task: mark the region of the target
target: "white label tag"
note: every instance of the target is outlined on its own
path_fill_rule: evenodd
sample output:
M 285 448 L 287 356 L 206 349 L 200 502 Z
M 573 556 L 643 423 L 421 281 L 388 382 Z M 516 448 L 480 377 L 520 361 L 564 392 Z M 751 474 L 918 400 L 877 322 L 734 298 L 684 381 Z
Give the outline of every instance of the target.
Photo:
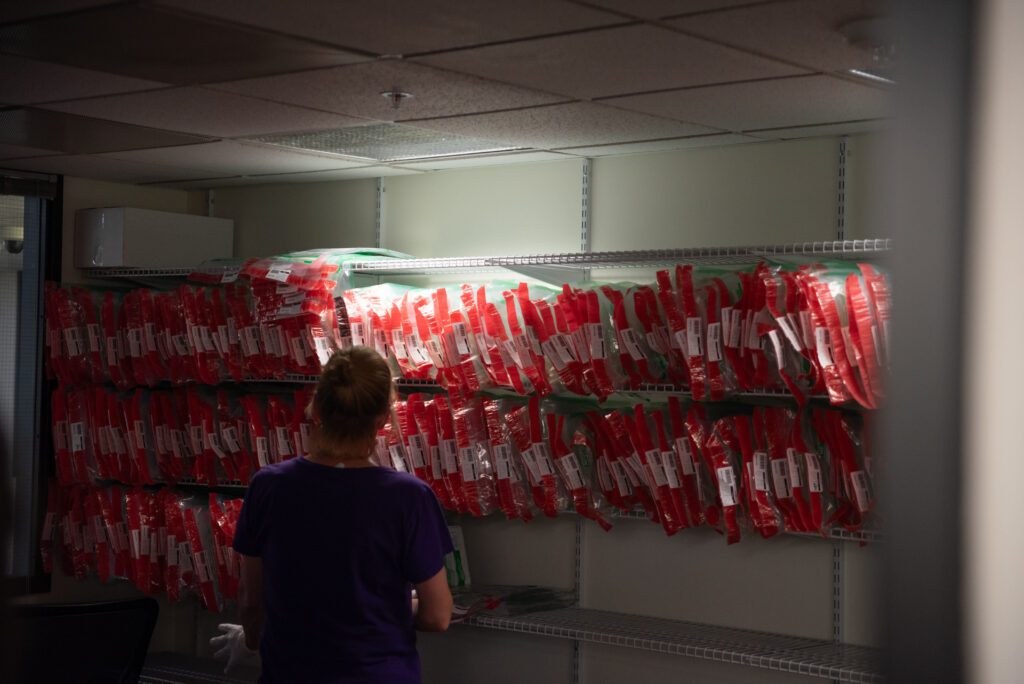
M 583 363 L 589 363 L 591 356 L 589 346 L 588 333 L 584 327 L 580 327 L 571 333 L 570 337 L 576 352 L 575 356 Z
M 290 344 L 293 358 L 299 366 L 304 366 L 306 361 L 306 355 L 302 340 L 298 337 L 291 337 Z
M 729 306 L 730 307 L 723 307 L 720 312 L 720 317 L 722 332 L 721 336 L 723 343 L 727 345 L 730 335 L 730 329 L 733 307 Z
M 681 351 L 688 352 L 687 335 L 686 330 L 677 330 L 672 337 L 673 347 Z
M 405 450 L 403 446 L 399 444 L 389 445 L 389 451 L 391 458 L 393 469 L 399 472 L 408 472 L 405 456 Z
M 208 443 L 210 448 L 218 459 L 221 460 L 227 458 L 227 454 L 222 450 L 220 438 L 216 433 L 211 432 L 206 434 L 206 440 Z
M 469 339 L 467 326 L 463 323 L 459 322 L 452 323 L 452 330 L 455 342 L 456 349 L 460 355 L 466 356 L 471 354 L 472 350 Z
M 767 452 L 755 452 L 753 459 L 753 477 L 755 489 L 761 492 L 769 492 L 769 457 Z
M 845 328 L 841 328 L 844 344 L 844 349 L 849 365 L 854 368 L 858 367 L 857 356 L 856 350 L 852 342 L 849 329 Z
M 464 447 L 459 449 L 459 460 L 463 482 L 474 482 L 478 477 L 477 463 L 473 447 Z
M 799 453 L 795 448 L 787 448 L 787 459 L 789 471 L 789 481 L 792 488 L 803 486 L 800 464 Z
M 630 328 L 626 328 L 619 331 L 621 343 L 631 358 L 636 361 L 643 360 L 646 358 L 639 342 L 639 337 L 635 331 Z
M 665 354 L 667 351 L 658 335 L 654 331 L 646 333 L 646 339 L 649 347 L 656 352 L 660 354 Z
M 689 439 L 685 437 L 675 439 L 675 450 L 678 455 L 683 474 L 687 476 L 691 476 L 695 474 L 694 459 Z
M 276 263 L 271 265 L 267 273 L 267 279 L 274 280 L 282 283 L 287 282 L 290 271 L 290 264 L 282 264 Z
M 290 437 L 289 436 L 288 429 L 283 427 L 274 427 L 277 440 L 277 448 L 278 454 L 282 456 L 292 454 Z
M 414 469 L 426 468 L 426 446 L 424 438 L 420 435 L 411 435 L 408 439 L 408 452 Z
M 391 336 L 392 340 L 392 347 L 395 352 L 396 358 L 403 360 L 409 359 L 405 343 L 404 334 L 400 328 L 396 329 L 392 330 Z
M 144 422 L 141 420 L 135 420 L 133 425 L 136 443 L 139 449 L 147 449 L 147 444 L 146 435 Z
M 117 338 L 112 336 L 106 338 L 107 365 L 111 366 L 115 366 L 118 364 L 117 343 Z
M 129 353 L 132 358 L 138 358 L 142 356 L 142 340 L 141 342 L 142 333 L 140 329 L 134 328 L 128 330 L 128 339 Z
M 267 438 L 263 436 L 257 436 L 255 440 L 256 444 L 257 455 L 258 461 L 261 467 L 264 467 L 270 464 L 269 457 L 269 443 Z
M 688 317 L 686 323 L 687 327 L 686 336 L 687 344 L 686 348 L 688 356 L 693 357 L 703 356 L 703 349 L 702 320 L 698 317 Z
M 157 351 L 156 337 L 155 332 L 155 324 L 148 322 L 143 325 L 145 347 L 146 351 L 150 353 Z
M 629 496 L 631 492 L 628 479 L 623 465 L 619 460 L 610 461 L 611 471 L 615 481 L 617 490 L 620 496 Z
M 96 324 L 88 324 L 87 328 L 88 344 L 90 353 L 100 353 L 100 327 Z
M 222 429 L 222 436 L 225 445 L 231 453 L 237 453 L 241 451 L 238 430 L 233 426 L 228 426 L 223 428 Z
M 539 483 L 541 479 L 541 476 L 537 464 L 536 456 L 532 447 L 529 447 L 521 453 L 522 457 L 530 476 L 532 482 Z
M 457 444 L 454 439 L 442 440 L 441 446 L 442 462 L 445 474 L 454 474 L 459 473 Z
M 64 330 L 68 357 L 73 358 L 85 354 L 85 348 L 82 343 L 80 330 L 76 327 L 71 327 Z
M 645 452 L 648 467 L 654 483 L 656 487 L 666 486 L 667 482 L 665 471 L 661 458 L 661 452 L 655 449 Z
M 808 452 L 805 456 L 807 471 L 808 488 L 810 492 L 819 493 L 823 491 L 823 482 L 821 468 L 816 454 Z
M 719 493 L 721 500 L 723 506 L 736 506 L 736 490 L 735 475 L 731 466 L 724 466 L 716 469 Z
M 860 513 L 866 513 L 870 507 L 870 499 L 867 473 L 862 470 L 858 470 L 851 473 L 850 477 L 853 485 L 855 501 L 858 509 Z
M 76 422 L 70 423 L 71 449 L 72 452 L 80 452 L 85 451 L 86 445 L 85 425 L 84 422 Z
M 559 458 L 559 463 L 562 467 L 563 472 L 569 489 L 573 491 L 584 488 L 584 482 L 580 465 L 578 460 L 575 454 L 571 452 Z
M 722 341 L 722 323 L 712 323 L 708 325 L 708 341 L 707 345 L 708 355 L 708 361 L 714 363 L 720 362 L 723 358 Z
M 733 309 L 730 314 L 731 318 L 729 327 L 729 331 L 726 343 L 727 346 L 734 349 L 739 348 L 742 337 L 743 329 L 744 331 L 742 312 L 738 309 Z
M 554 335 L 542 343 L 542 350 L 545 357 L 550 361 L 557 371 L 561 371 L 566 369 L 568 365 L 559 353 L 554 340 Z
M 830 367 L 834 365 L 833 351 L 830 341 L 829 331 L 824 327 L 819 327 L 814 330 L 817 354 L 820 365 L 824 368 Z
M 676 489 L 681 488 L 681 482 L 675 454 L 671 451 L 661 451 L 662 462 L 669 487 Z
M 789 467 L 786 459 L 780 458 L 771 461 L 771 464 L 775 496 L 780 499 L 788 498 L 792 495 L 789 482 Z
M 589 323 L 586 325 L 588 348 L 591 359 L 601 360 L 606 358 L 606 346 L 601 324 Z
M 443 474 L 440 450 L 439 446 L 430 446 L 430 459 L 431 473 L 434 480 L 439 480 L 443 478 Z
M 538 470 L 541 476 L 549 476 L 554 474 L 554 464 L 547 444 L 543 442 L 533 443 L 532 450 L 535 456 Z
M 493 450 L 495 463 L 495 469 L 498 480 L 506 480 L 511 479 L 511 450 L 508 444 L 499 444 L 493 446 Z
M 179 564 L 178 558 L 179 554 L 179 549 L 177 545 L 176 535 L 168 535 L 166 542 L 167 545 L 166 560 L 168 567 L 177 567 Z

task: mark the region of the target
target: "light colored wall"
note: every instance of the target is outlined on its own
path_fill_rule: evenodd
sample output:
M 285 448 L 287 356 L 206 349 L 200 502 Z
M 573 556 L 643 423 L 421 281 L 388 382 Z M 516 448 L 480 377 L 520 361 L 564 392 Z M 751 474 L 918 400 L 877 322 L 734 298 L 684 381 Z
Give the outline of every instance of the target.
M 1022 403 L 1015 381 L 1024 375 L 1024 361 L 1018 349 L 1024 330 L 1019 311 L 1019 257 L 1024 245 L 1020 216 L 1020 160 L 1024 150 L 1024 131 L 1020 125 L 1024 112 L 1024 93 L 1019 70 L 1024 57 L 1021 29 L 1024 25 L 1024 4 L 1013 0 L 990 0 L 979 4 L 977 92 L 974 120 L 971 212 L 967 232 L 967 290 L 965 308 L 967 348 L 964 355 L 964 499 L 964 572 L 967 666 L 971 682 L 1006 682 L 1019 680 L 1024 666 L 1020 637 L 1024 630 L 1024 590 L 1019 573 L 1024 563 L 1024 536 L 1018 532 L 1017 486 L 1024 478 L 1024 461 L 1020 457 L 1019 425 Z
M 211 192 L 214 216 L 235 219 L 235 257 L 261 256 L 321 247 L 374 246 L 376 182 L 373 178 L 341 182 L 273 185 L 215 189 Z
M 600 158 L 594 162 L 592 181 L 593 251 L 651 248 L 725 246 L 832 239 L 835 232 L 838 143 L 835 137 L 787 142 L 774 142 Z
M 80 271 L 73 266 L 74 225 L 75 213 L 78 209 L 122 206 L 203 215 L 207 213 L 205 192 L 190 192 L 181 190 L 141 186 L 71 177 L 65 177 L 63 194 L 62 269 L 62 281 L 66 283 L 84 281 Z

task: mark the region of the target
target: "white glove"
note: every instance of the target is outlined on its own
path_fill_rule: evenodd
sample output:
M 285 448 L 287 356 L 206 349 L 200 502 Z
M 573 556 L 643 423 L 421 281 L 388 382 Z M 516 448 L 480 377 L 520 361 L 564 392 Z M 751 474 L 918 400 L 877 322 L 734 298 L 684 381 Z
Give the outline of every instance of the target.
M 223 673 L 227 674 L 238 665 L 259 665 L 258 652 L 251 650 L 246 646 L 244 629 L 241 625 L 231 624 L 219 624 L 218 628 L 222 635 L 211 638 L 210 645 L 218 649 L 215 653 L 215 658 L 228 661 Z

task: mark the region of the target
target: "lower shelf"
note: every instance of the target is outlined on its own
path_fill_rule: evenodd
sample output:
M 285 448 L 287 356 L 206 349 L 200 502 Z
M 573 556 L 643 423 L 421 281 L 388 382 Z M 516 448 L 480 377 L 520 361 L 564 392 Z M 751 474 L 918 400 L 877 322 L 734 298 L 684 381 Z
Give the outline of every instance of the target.
M 873 648 L 840 644 L 819 640 L 672 620 L 580 608 L 565 609 L 510 617 L 477 615 L 464 624 L 474 627 L 500 630 L 636 649 L 829 679 L 840 682 L 865 683 L 884 682 L 881 673 L 881 651 Z

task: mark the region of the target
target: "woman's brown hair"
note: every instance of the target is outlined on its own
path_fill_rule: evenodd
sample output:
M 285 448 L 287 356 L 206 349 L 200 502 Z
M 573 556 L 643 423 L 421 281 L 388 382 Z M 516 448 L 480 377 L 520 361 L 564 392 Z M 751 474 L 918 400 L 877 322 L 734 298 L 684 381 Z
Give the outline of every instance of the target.
M 359 346 L 337 352 L 328 360 L 317 384 L 313 400 L 313 404 L 324 446 L 335 447 L 348 443 L 368 441 L 376 434 L 378 420 L 389 411 L 392 395 L 392 383 L 390 370 L 385 360 L 375 351 L 366 347 Z

